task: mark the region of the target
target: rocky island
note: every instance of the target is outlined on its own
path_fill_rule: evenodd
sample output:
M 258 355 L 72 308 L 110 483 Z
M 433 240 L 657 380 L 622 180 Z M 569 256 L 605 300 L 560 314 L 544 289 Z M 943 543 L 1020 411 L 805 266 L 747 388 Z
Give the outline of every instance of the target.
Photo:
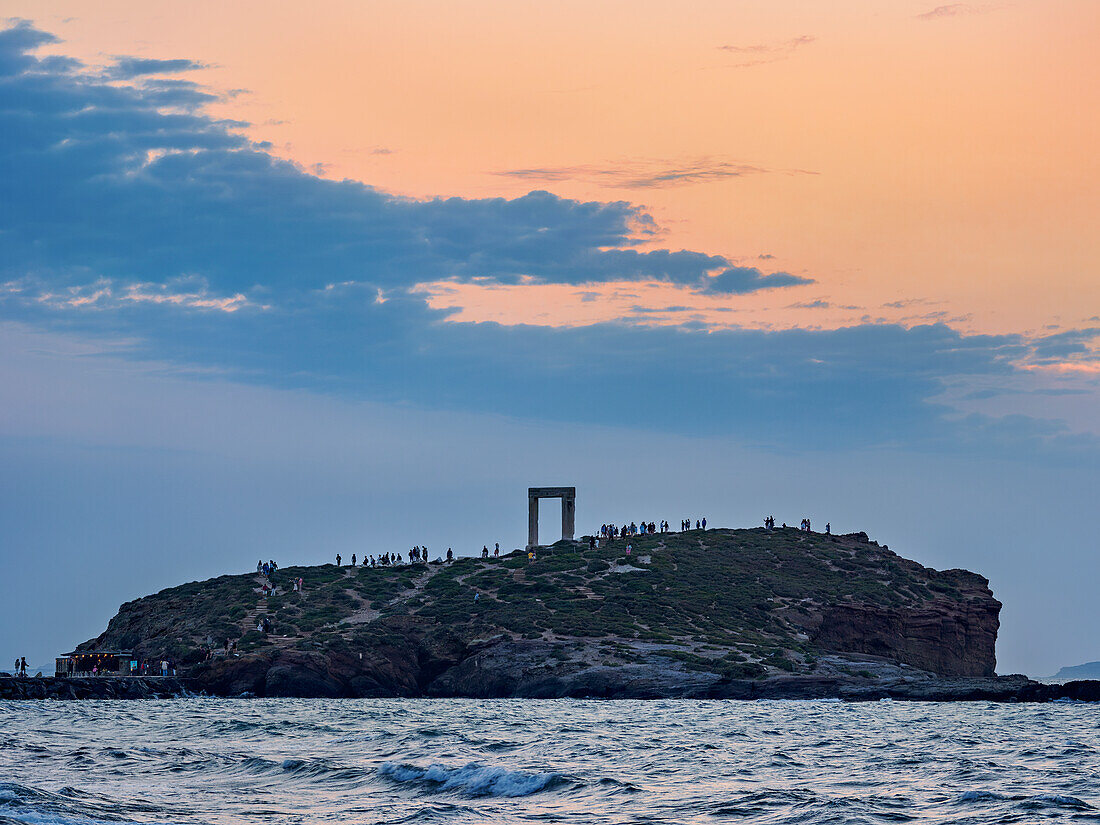
M 965 570 L 936 571 L 899 556 L 860 533 L 834 536 L 786 528 L 693 530 L 620 539 L 594 549 L 586 541 L 563 541 L 538 550 L 533 559 L 520 551 L 498 558 L 457 558 L 453 563 L 288 567 L 273 574 L 277 595 L 263 595 L 266 578 L 257 574 L 229 575 L 176 587 L 124 604 L 103 634 L 78 650 L 132 650 L 144 660 L 172 659 L 189 689 L 224 696 L 362 697 L 845 698 L 1044 700 L 1082 690 L 1042 685 L 1019 676 L 995 676 L 995 648 L 1001 607 L 982 576 Z M 301 577 L 304 587 L 296 593 L 290 584 Z M 224 653 L 226 640 L 235 643 L 235 651 Z M 267 633 L 255 629 L 266 617 Z

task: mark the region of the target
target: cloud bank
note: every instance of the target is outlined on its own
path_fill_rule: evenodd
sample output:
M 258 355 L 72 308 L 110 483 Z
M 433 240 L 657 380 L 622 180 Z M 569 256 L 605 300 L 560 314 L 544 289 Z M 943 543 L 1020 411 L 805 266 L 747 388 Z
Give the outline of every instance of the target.
M 701 293 L 733 296 L 812 283 L 808 277 L 733 265 L 726 256 L 691 250 L 640 249 L 658 230 L 647 212 L 627 202 L 580 202 L 539 190 L 518 198 L 412 200 L 394 196 L 355 181 L 327 181 L 247 140 L 237 122 L 214 119 L 203 111 L 213 95 L 190 82 L 149 76 L 195 67 L 187 61 L 120 61 L 113 80 L 66 58 L 34 56 L 35 49 L 56 39 L 22 21 L 0 35 L 0 320 L 125 342 L 130 356 L 271 386 L 298 387 L 370 400 L 552 420 L 635 426 L 681 433 L 724 433 L 778 448 L 892 444 L 937 448 L 1000 449 L 1006 443 L 1067 452 L 1070 438 L 1056 422 L 951 416 L 951 409 L 928 402 L 947 384 L 975 374 L 994 379 L 1018 374 L 1021 359 L 1082 353 L 1084 338 L 1030 342 L 1019 336 L 966 336 L 941 323 L 914 327 L 872 324 L 834 331 L 751 331 L 603 324 L 566 329 L 458 323 L 428 306 L 416 286 L 427 283 L 594 285 L 634 280 L 673 283 Z

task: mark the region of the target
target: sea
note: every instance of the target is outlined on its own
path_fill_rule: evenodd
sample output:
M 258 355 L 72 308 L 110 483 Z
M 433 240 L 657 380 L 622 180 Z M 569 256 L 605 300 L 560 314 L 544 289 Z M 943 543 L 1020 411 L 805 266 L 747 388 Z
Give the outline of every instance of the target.
M 1030 704 L 797 701 L 364 700 L 186 698 L 156 701 L 0 701 L 0 823 L 651 823 L 1014 823 L 1100 821 L 1100 704 Z

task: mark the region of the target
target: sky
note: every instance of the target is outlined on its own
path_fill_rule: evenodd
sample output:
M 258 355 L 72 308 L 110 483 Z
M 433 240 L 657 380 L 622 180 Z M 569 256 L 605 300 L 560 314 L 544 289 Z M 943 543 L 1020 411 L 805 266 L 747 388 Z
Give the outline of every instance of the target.
M 578 524 L 705 517 L 716 526 L 757 526 L 765 516 L 861 531 L 928 566 L 981 571 L 1004 604 L 998 671 L 1048 675 L 1062 666 L 1100 658 L 1093 632 L 1100 559 L 1093 520 L 1100 483 L 1100 159 L 1100 63 L 1094 56 L 1100 9 L 1094 2 L 936 3 L 662 3 L 441 3 L 193 4 L 0 0 L 0 556 L 10 593 L 0 606 L 0 662 L 22 655 L 39 664 L 101 631 L 120 603 L 177 583 L 252 568 L 258 558 L 305 564 L 423 546 L 466 554 L 525 542 L 526 486 L 577 485 Z M 557 519 L 544 502 L 543 541 Z

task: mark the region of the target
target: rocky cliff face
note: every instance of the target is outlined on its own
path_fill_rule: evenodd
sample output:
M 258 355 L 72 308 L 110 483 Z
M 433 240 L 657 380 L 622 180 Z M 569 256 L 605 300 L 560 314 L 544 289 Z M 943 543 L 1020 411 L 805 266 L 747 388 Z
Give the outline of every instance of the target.
M 460 559 L 454 563 L 371 568 L 293 567 L 274 576 L 281 589 L 301 575 L 305 592 L 263 596 L 257 575 L 228 576 L 171 589 L 125 604 L 102 635 L 82 648 L 132 648 L 148 658 L 170 657 L 198 684 L 221 695 L 318 696 L 736 696 L 801 679 L 803 684 L 917 683 L 935 677 L 992 677 L 1000 606 L 981 576 L 962 570 L 939 572 L 902 558 L 858 534 L 841 537 L 761 529 L 696 531 L 634 538 L 596 550 L 583 543 L 559 543 L 530 561 L 523 553 L 499 559 Z M 270 634 L 254 630 L 264 616 L 272 625 Z M 237 652 L 223 655 L 226 639 L 236 641 Z
M 912 609 L 884 608 L 872 605 L 837 605 L 823 610 L 812 637 L 812 643 L 822 649 L 875 655 L 910 665 L 916 668 L 943 675 L 973 677 L 994 675 L 996 663 L 994 651 L 999 622 L 1000 602 L 978 597 L 963 601 L 939 600 L 925 608 Z

